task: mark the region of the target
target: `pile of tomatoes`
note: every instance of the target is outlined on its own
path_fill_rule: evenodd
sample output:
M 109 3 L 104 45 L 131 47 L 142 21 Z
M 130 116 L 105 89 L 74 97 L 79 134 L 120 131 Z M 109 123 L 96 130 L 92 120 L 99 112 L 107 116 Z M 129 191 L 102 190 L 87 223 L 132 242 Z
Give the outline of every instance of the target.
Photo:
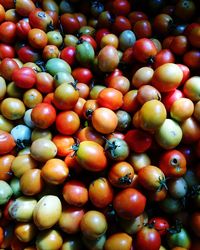
M 0 0 L 0 248 L 16 250 L 186 250 L 200 250 L 200 73 L 200 35 L 199 0 L 193 0 L 69 0 Z

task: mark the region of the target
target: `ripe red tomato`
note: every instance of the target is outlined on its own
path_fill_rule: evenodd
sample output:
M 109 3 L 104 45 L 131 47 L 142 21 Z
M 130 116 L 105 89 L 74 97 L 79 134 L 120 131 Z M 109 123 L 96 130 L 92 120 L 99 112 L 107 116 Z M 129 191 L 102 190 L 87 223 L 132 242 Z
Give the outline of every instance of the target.
M 119 217 L 126 219 L 132 219 L 142 214 L 144 211 L 146 204 L 146 198 L 141 192 L 136 189 L 132 188 L 126 188 L 116 194 L 113 201 L 113 206 L 115 210 Z
M 186 159 L 182 152 L 176 149 L 172 149 L 165 152 L 161 155 L 159 162 L 159 167 L 167 177 L 175 177 L 177 178 L 183 176 L 186 172 L 187 168 L 186 167 Z
M 30 13 L 28 17 L 29 18 L 29 22 L 32 28 L 37 28 L 42 30 L 46 32 L 47 31 L 52 29 L 53 27 L 53 20 L 50 15 L 49 15 L 44 11 L 38 8 L 37 8 L 30 12 Z
M 90 69 L 82 67 L 77 67 L 72 70 L 72 75 L 76 81 L 77 80 L 79 82 L 80 82 L 88 84 L 90 83 L 93 77 L 92 71 Z
M 148 224 L 152 225 L 159 233 L 161 236 L 166 235 L 167 231 L 169 228 L 169 224 L 167 220 L 168 219 L 166 219 L 162 217 L 155 217 L 151 218 L 148 222 Z
M 36 73 L 32 68 L 28 67 L 23 67 L 14 70 L 12 75 L 12 79 L 16 85 L 17 86 L 24 89 L 29 89 L 31 88 L 35 85 L 36 81 Z
M 60 54 L 60 58 L 67 62 L 70 66 L 74 65 L 74 64 L 76 60 L 75 54 L 76 50 L 77 49 L 73 46 L 68 46 L 61 50 Z
M 28 21 L 23 19 L 20 20 L 16 23 L 17 37 L 21 39 L 26 39 L 28 35 L 28 33 L 31 29 L 31 27 Z
M 161 238 L 159 232 L 155 229 L 148 226 L 144 226 L 138 233 L 137 231 L 136 238 L 136 250 L 144 250 L 148 249 L 155 250 L 159 250 L 161 245 Z
M 6 21 L 0 24 L 0 41 L 3 43 L 10 44 L 14 42 L 16 37 L 17 32 L 16 31 L 16 24 L 10 21 Z
M 15 54 L 15 50 L 13 46 L 7 44 L 1 43 L 0 44 L 0 59 L 7 58 L 14 58 L 16 53 Z
M 65 33 L 73 34 L 79 30 L 80 28 L 80 24 L 78 19 L 74 14 L 70 13 L 63 13 L 60 17 L 60 21 L 63 29 Z
M 156 46 L 155 45 L 152 40 L 151 40 L 147 38 L 139 38 L 133 45 L 133 58 L 137 60 L 139 62 L 144 63 L 148 63 L 148 64 L 153 62 L 152 59 L 156 56 L 157 52 Z
M 50 104 L 46 103 L 39 103 L 32 109 L 31 114 L 31 118 L 36 127 L 43 129 L 49 128 L 55 121 L 56 119 L 56 111 L 54 107 Z
M 12 79 L 12 74 L 14 70 L 19 68 L 18 63 L 17 65 L 16 61 L 11 58 L 5 58 L 1 61 L 0 68 L 0 72 L 1 76 L 7 80 L 11 81 Z

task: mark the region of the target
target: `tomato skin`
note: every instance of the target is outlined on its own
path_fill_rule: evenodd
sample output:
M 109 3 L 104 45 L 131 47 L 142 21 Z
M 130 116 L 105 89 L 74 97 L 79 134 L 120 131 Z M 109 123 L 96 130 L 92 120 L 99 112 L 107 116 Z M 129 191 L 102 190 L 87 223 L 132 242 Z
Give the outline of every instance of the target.
M 146 205 L 146 198 L 141 192 L 136 189 L 132 188 L 126 188 L 116 194 L 113 201 L 113 206 L 115 210 L 119 217 L 126 219 L 131 219 L 138 216 L 143 213 Z
M 110 204 L 111 204 L 114 196 L 114 192 L 112 187 L 107 179 L 103 177 L 96 179 L 91 183 L 90 183 L 88 191 L 89 193 L 89 198 L 93 205 L 98 208 L 104 208 Z
M 12 74 L 14 70 L 19 68 L 18 64 L 13 59 L 9 58 L 5 58 L 1 61 L 0 68 L 0 72 L 1 76 L 7 80 L 11 81 L 12 77 Z
M 97 143 L 93 141 L 83 141 L 78 145 L 78 149 L 74 149 L 76 150 L 76 158 L 78 162 L 83 168 L 93 172 L 96 172 L 104 170 L 107 166 L 107 159 L 105 155 L 104 148 L 100 145 Z
M 9 44 L 0 43 L 0 59 L 7 58 L 14 58 L 15 56 L 15 50 L 13 46 L 7 45 Z
M 141 185 L 148 190 L 150 190 L 154 191 L 159 190 L 159 189 L 164 181 L 165 181 L 165 176 L 163 172 L 160 168 L 157 167 L 152 165 L 148 165 L 139 170 L 138 175 L 138 180 Z
M 30 12 L 30 13 L 28 17 L 29 18 L 29 22 L 32 28 L 37 28 L 42 30 L 46 32 L 53 24 L 53 21 L 51 17 L 45 12 L 38 8 L 37 8 Z
M 1 42 L 10 44 L 13 43 L 16 37 L 16 24 L 10 21 L 6 21 L 1 24 L 0 25 L 0 40 Z
M 26 45 L 22 46 L 22 47 L 18 49 L 17 54 L 21 62 L 22 61 L 23 63 L 30 62 L 35 62 L 42 58 L 41 57 L 38 51 L 35 50 L 35 49 L 28 45 Z
M 70 66 L 74 65 L 74 64 L 76 60 L 75 54 L 76 50 L 77 49 L 73 46 L 69 46 L 61 50 L 60 54 L 60 58 L 66 61 Z
M 157 50 L 152 40 L 151 40 L 147 38 L 139 38 L 133 45 L 133 58 L 134 58 L 139 62 L 144 63 L 148 63 L 149 59 L 150 60 L 157 54 Z
M 186 172 L 187 168 L 186 167 L 186 160 L 185 156 L 181 153 L 181 151 L 174 149 L 173 149 L 165 152 L 161 155 L 159 163 L 159 167 L 167 177 L 179 177 L 183 176 Z
M 151 134 L 147 132 L 140 129 L 131 129 L 133 130 L 129 130 L 125 135 L 125 140 L 128 144 L 131 150 L 135 151 L 137 153 L 142 153 L 149 149 L 151 147 L 152 143 L 152 138 Z
M 147 250 L 145 249 L 154 250 L 159 250 L 161 245 L 161 238 L 159 233 L 153 228 L 149 228 L 148 226 L 144 226 L 136 235 L 136 250 Z
M 62 27 L 63 27 L 65 33 L 73 34 L 79 30 L 80 28 L 80 24 L 77 17 L 73 14 L 69 13 L 65 13 L 63 14 L 62 14 L 60 18 Z
M 120 232 L 119 233 L 115 233 L 109 236 L 106 241 L 104 247 L 105 250 L 114 250 L 112 249 L 119 250 L 128 250 L 133 248 L 131 248 L 132 242 L 132 237 L 126 233 Z
M 15 69 L 12 75 L 12 79 L 16 85 L 17 86 L 21 88 L 28 89 L 33 87 L 36 82 L 36 75 L 35 71 L 31 68 L 27 67 L 23 67 L 21 68 Z
M 77 67 L 72 70 L 72 75 L 76 81 L 77 80 L 79 82 L 85 83 L 88 84 L 90 83 L 93 77 L 92 71 L 90 69 L 83 67 Z
M 158 232 L 161 236 L 166 235 L 167 231 L 169 228 L 169 224 L 167 220 L 165 218 L 161 217 L 155 217 L 151 218 L 148 222 L 148 223 L 153 225 L 153 226 Z
M 31 118 L 34 123 L 36 127 L 44 129 L 48 128 L 55 122 L 56 118 L 56 111 L 54 107 L 50 104 L 46 103 L 39 103 L 33 108 L 31 114 Z
M 0 130 L 0 155 L 5 154 L 11 152 L 14 148 L 16 144 L 13 137 L 10 133 L 6 132 L 7 131 Z

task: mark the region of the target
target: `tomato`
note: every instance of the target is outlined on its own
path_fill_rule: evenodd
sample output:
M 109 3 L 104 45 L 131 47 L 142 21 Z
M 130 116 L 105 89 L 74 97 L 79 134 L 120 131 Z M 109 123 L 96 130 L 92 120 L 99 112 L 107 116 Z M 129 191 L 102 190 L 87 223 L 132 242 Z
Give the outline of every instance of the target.
M 147 20 L 139 20 L 134 24 L 133 29 L 133 30 L 137 38 L 137 39 L 144 38 L 150 38 L 152 35 L 152 30 L 151 23 Z
M 58 249 L 62 247 L 63 239 L 60 232 L 58 230 L 52 229 L 50 229 L 46 231 L 41 231 L 36 237 L 36 247 L 42 250 L 43 250 L 50 245 L 54 249 Z
M 52 92 L 53 92 L 54 88 L 53 81 L 54 81 L 53 76 L 52 77 L 49 73 L 45 72 L 38 72 L 36 75 L 36 81 L 35 86 L 38 90 L 39 91 L 44 94 L 46 94 Z
M 173 63 L 166 63 L 156 68 L 156 69 L 153 75 L 152 80 L 152 85 L 157 88 L 160 92 L 166 92 L 171 91 L 178 87 L 180 84 L 182 80 L 183 76 L 183 74 L 181 70 L 177 64 Z
M 96 132 L 91 126 L 87 126 L 87 127 L 82 128 L 78 131 L 77 131 L 76 135 L 77 139 L 81 142 L 82 141 L 94 141 L 100 144 L 101 145 L 103 145 L 105 141 L 100 133 Z
M 120 161 L 112 165 L 110 169 L 109 170 L 108 174 L 108 178 L 110 182 L 114 187 L 125 188 L 131 186 L 131 185 L 133 181 L 134 174 L 134 170 L 132 166 L 128 162 L 124 161 Z
M 22 61 L 24 63 L 31 62 L 35 62 L 41 59 L 41 57 L 38 51 L 30 46 L 28 45 L 24 45 L 18 49 L 17 54 L 21 62 Z
M 184 55 L 183 56 L 183 63 L 188 67 L 193 70 L 194 70 L 198 69 L 200 65 L 199 61 L 200 55 L 199 50 L 191 49 L 193 50 L 190 50 L 186 51 Z
M 106 219 L 103 213 L 100 212 L 96 210 L 89 210 L 91 211 L 87 211 L 82 218 L 80 224 L 81 231 L 85 237 L 86 236 L 89 239 L 96 239 L 103 235 L 106 231 L 108 226 L 107 223 Z
M 38 8 L 36 8 L 32 11 L 31 11 L 28 17 L 29 18 L 29 22 L 32 28 L 36 28 L 40 29 L 44 31 L 46 31 L 50 29 L 52 29 L 53 23 L 53 21 L 51 17 L 45 12 Z
M 113 206 L 116 212 L 120 218 L 128 219 L 132 219 L 142 214 L 144 211 L 146 204 L 146 198 L 141 192 L 136 189 L 132 188 L 126 188 L 121 191 L 118 192 L 115 196 L 113 202 Z
M 11 168 L 12 162 L 14 159 L 16 157 L 11 154 L 5 154 L 2 156 L 0 156 L 1 171 L 0 172 L 0 180 L 9 181 L 7 180 L 11 179 L 12 175 Z
M 63 29 L 65 33 L 73 34 L 79 30 L 80 28 L 80 24 L 78 19 L 74 14 L 70 13 L 63 13 L 60 17 L 61 24 Z
M 50 159 L 45 162 L 41 169 L 41 177 L 48 183 L 56 185 L 61 184 L 65 181 L 69 173 L 69 170 L 64 161 L 60 159 L 56 158 L 52 159 Z
M 61 110 L 69 110 L 73 108 L 78 100 L 79 96 L 79 92 L 78 91 L 72 84 L 68 83 L 62 83 L 62 84 L 58 86 L 54 92 L 53 102 L 56 107 Z
M 15 51 L 13 47 L 14 46 L 7 45 L 9 44 L 1 43 L 0 44 L 0 57 L 1 59 L 6 58 L 14 58 L 15 56 Z
M 156 54 L 157 54 L 157 50 L 152 40 L 151 40 L 147 38 L 139 38 L 133 45 L 133 58 L 137 60 L 138 62 L 145 63 L 151 63 L 151 61 Z
M 182 98 L 184 96 L 182 91 L 178 89 L 176 89 L 165 93 L 163 93 L 162 98 L 162 102 L 165 106 L 166 110 L 169 112 L 171 107 L 174 102 L 180 98 Z
M 170 30 L 172 27 L 173 23 L 173 19 L 169 14 L 161 13 L 159 14 L 157 14 L 154 18 L 152 26 L 153 26 L 153 30 L 159 34 L 162 35 L 166 36 L 170 31 Z
M 165 176 L 163 172 L 160 168 L 157 167 L 152 165 L 149 165 L 142 168 L 138 171 L 138 180 L 141 185 L 148 190 L 152 190 L 155 191 L 160 189 L 164 186 L 165 188 Z
M 1 103 L 1 107 L 0 107 L 2 115 L 6 118 L 10 120 L 15 120 L 19 119 L 23 117 L 26 109 L 24 104 L 21 100 L 17 98 L 7 97 Z
M 152 228 L 149 226 L 144 226 L 138 233 L 137 231 L 136 238 L 136 249 L 139 250 L 144 250 L 148 248 L 148 249 L 155 250 L 159 250 L 161 245 L 161 238 L 159 233 L 156 229 Z
M 95 179 L 95 180 L 90 183 L 88 191 L 89 197 L 90 200 L 95 207 L 100 208 L 104 208 L 111 204 L 114 196 L 114 192 L 112 187 L 107 179 L 102 177 L 102 178 Z
M 152 138 L 151 134 L 147 132 L 140 129 L 131 129 L 133 130 L 129 130 L 125 135 L 125 140 L 128 144 L 131 150 L 132 150 L 137 153 L 142 153 L 149 149 L 151 146 L 152 142 Z
M 125 160 L 128 156 L 130 151 L 129 148 L 129 147 L 125 140 L 118 138 L 113 138 L 106 140 L 105 149 L 105 150 L 109 158 L 115 161 L 121 161 Z
M 78 145 L 74 145 L 73 149 L 75 152 L 76 158 L 78 162 L 84 169 L 94 172 L 96 172 L 104 170 L 107 166 L 107 159 L 105 154 L 104 149 L 101 145 L 94 141 L 83 141 Z
M 166 63 L 175 63 L 175 57 L 173 53 L 172 54 L 171 50 L 167 49 L 161 49 L 154 58 L 154 62 L 153 65 L 155 69 L 162 65 Z
M 32 196 L 37 194 L 41 192 L 43 187 L 44 183 L 41 176 L 41 170 L 39 169 L 30 169 L 25 172 L 24 172 L 20 178 L 20 188 L 23 194 L 27 196 Z
M 40 49 L 44 48 L 47 44 L 48 40 L 47 34 L 42 30 L 37 28 L 35 28 L 31 29 L 28 33 L 28 39 L 29 43 L 33 48 Z
M 73 137 L 65 135 L 60 134 L 56 134 L 52 139 L 52 140 L 55 144 L 57 148 L 57 155 L 62 157 L 65 156 L 66 156 L 72 152 L 72 148 L 70 147 L 75 143 L 75 139 L 74 141 Z
M 199 94 L 199 83 L 198 85 L 200 78 L 200 77 L 196 76 L 193 76 L 186 80 L 186 81 L 183 86 L 183 94 L 192 101 L 199 101 L 198 92 Z
M 190 248 L 191 244 L 191 240 L 189 235 L 187 231 L 183 228 L 177 228 L 176 230 L 176 227 L 173 233 L 173 231 L 169 231 L 169 234 L 167 236 L 167 243 L 170 248 L 177 246 L 181 247 Z
M 33 87 L 36 82 L 36 74 L 34 70 L 28 67 L 24 67 L 16 69 L 15 69 L 12 74 L 12 79 L 16 85 L 17 86 L 21 88 L 28 89 L 32 87 Z
M 116 18 L 115 18 L 111 28 L 112 28 L 113 32 L 118 35 L 124 31 L 126 30 L 130 30 L 131 28 L 131 24 L 128 18 L 124 16 L 118 15 L 120 16 L 116 16 Z
M 119 57 L 118 52 L 115 47 L 114 47 L 111 45 L 106 45 L 106 46 L 102 48 L 99 52 L 97 56 L 98 64 L 99 69 L 103 72 L 111 72 L 115 69 L 116 69 L 119 63 Z
M 85 212 L 83 208 L 75 207 L 64 207 L 62 211 L 62 213 L 58 223 L 59 227 L 63 231 L 68 234 L 72 234 L 72 235 L 80 231 L 80 223 L 83 216 Z
M 132 113 L 134 113 L 139 109 L 140 105 L 137 99 L 137 95 L 138 91 L 134 89 L 133 90 L 129 90 L 123 97 L 123 104 L 121 108 L 122 108 L 122 110 Z
M 198 211 L 193 213 L 192 214 L 190 217 L 190 226 L 193 231 L 197 237 L 199 237 L 199 233 L 200 221 L 200 214 Z
M 0 41 L 3 43 L 9 44 L 13 43 L 16 37 L 16 24 L 10 21 L 6 21 L 0 24 Z
M 187 144 L 195 142 L 199 140 L 200 138 L 200 128 L 199 123 L 195 120 L 196 119 L 192 116 L 182 122 L 181 127 L 183 134 L 183 142 L 185 142 Z
M 113 88 L 104 88 L 99 94 L 97 98 L 97 101 L 100 106 L 108 108 L 112 110 L 116 110 L 120 108 L 122 106 L 123 102 L 123 97 L 122 93 L 118 90 Z
M 188 191 L 188 187 L 187 183 L 183 177 L 177 177 L 179 178 L 169 180 L 167 184 L 170 195 L 174 198 L 178 198 L 177 199 L 185 197 L 185 195 L 186 195 Z
M 76 60 L 75 56 L 76 50 L 75 46 L 68 46 L 61 50 L 60 54 L 60 58 L 66 61 L 70 66 L 74 65 Z
M 151 225 L 158 231 L 161 236 L 166 235 L 167 231 L 169 228 L 169 224 L 167 220 L 165 218 L 161 217 L 154 217 L 152 218 L 147 222 Z
M 120 250 L 127 250 L 131 249 L 132 241 L 132 237 L 129 235 L 125 233 L 119 233 L 121 232 L 110 235 L 107 239 L 105 243 L 104 249 L 107 250 L 113 250 L 111 249 Z
M 79 129 L 80 125 L 80 119 L 78 115 L 73 111 L 69 110 L 70 111 L 63 111 L 59 113 L 56 117 L 56 122 L 55 120 L 56 128 L 61 134 L 68 135 L 73 135 Z
M 77 80 L 79 82 L 85 83 L 88 84 L 90 83 L 93 77 L 92 71 L 90 69 L 82 67 L 76 67 L 78 68 L 74 68 L 72 71 L 72 75 L 76 81 Z

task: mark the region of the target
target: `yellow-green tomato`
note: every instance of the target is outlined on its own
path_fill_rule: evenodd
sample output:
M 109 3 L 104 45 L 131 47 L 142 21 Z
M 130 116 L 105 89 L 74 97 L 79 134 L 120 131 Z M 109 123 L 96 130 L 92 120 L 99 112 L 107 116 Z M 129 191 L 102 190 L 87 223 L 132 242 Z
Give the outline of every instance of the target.
M 0 205 L 7 203 L 10 198 L 11 197 L 13 193 L 12 189 L 9 184 L 5 181 L 4 180 L 0 180 Z
M 16 220 L 20 222 L 28 222 L 32 220 L 33 211 L 37 203 L 37 200 L 31 197 L 21 196 L 12 202 L 8 210 L 11 217 Z
M 39 233 L 36 238 L 36 244 L 37 250 L 59 250 L 61 248 L 63 241 L 61 234 L 56 230 L 52 229 L 48 229 L 50 230 L 46 230 Z
M 62 211 L 62 205 L 60 200 L 57 196 L 53 195 L 46 195 L 39 200 L 33 212 L 33 218 L 34 222 L 38 228 L 42 230 L 44 229 L 48 229 L 50 228 L 57 223 L 61 215 Z

